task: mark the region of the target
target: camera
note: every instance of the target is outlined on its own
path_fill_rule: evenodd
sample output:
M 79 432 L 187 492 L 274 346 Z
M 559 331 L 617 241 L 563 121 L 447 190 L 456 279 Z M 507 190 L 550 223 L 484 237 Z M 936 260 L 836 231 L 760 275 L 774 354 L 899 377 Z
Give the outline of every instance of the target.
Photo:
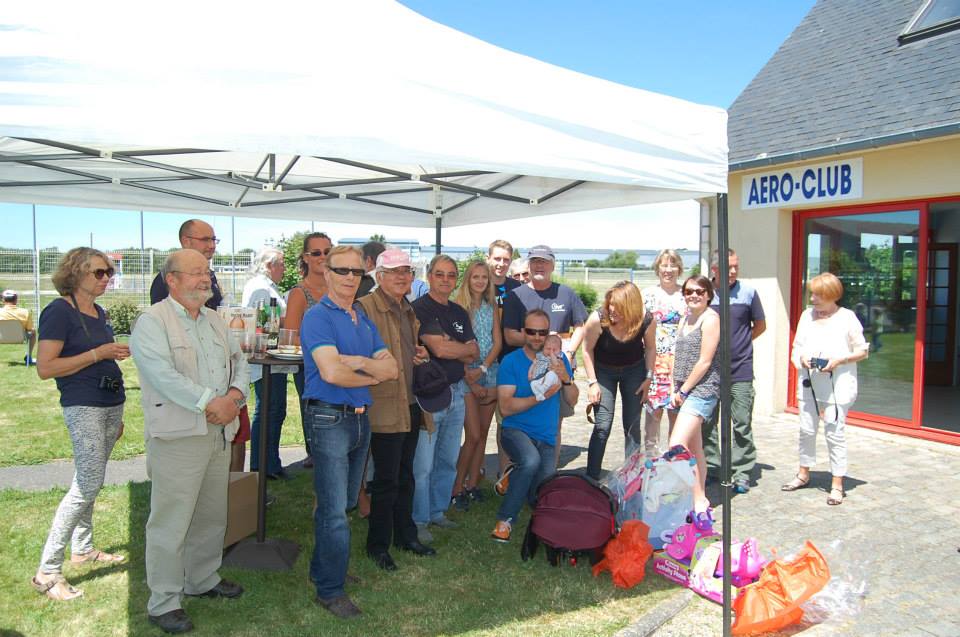
M 815 369 L 823 371 L 822 370 L 829 364 L 829 360 L 825 358 L 810 358 L 810 366 Z
M 121 379 L 108 376 L 102 376 L 99 381 L 98 388 L 99 389 L 115 393 L 119 393 L 123 386 Z

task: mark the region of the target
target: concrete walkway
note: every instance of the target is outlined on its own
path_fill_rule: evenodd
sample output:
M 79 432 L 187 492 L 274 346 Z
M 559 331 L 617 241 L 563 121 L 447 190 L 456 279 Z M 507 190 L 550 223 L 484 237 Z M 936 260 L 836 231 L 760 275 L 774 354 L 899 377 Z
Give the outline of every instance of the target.
M 822 635 L 960 637 L 960 606 L 955 597 L 960 588 L 960 448 L 848 426 L 850 473 L 846 483 L 848 497 L 840 507 L 828 507 L 825 502 L 829 480 L 824 442 L 819 440 L 820 465 L 814 469 L 811 487 L 791 493 L 782 493 L 779 487 L 795 474 L 797 461 L 797 417 L 786 414 L 754 422 L 759 459 L 753 490 L 733 499 L 734 538 L 756 536 L 766 556 L 773 547 L 784 557 L 798 550 L 808 538 L 825 554 L 833 576 L 829 598 L 844 605 L 841 611 L 809 613 L 805 623 L 781 634 L 817 637 Z M 721 607 L 697 597 L 690 604 L 671 603 L 679 614 L 658 629 L 623 633 L 705 637 L 721 634 Z M 34 490 L 69 485 L 73 470 L 72 461 L 61 461 L 44 465 L 0 468 L 0 488 Z M 586 422 L 582 403 L 574 417 L 564 421 L 561 463 L 567 468 L 584 468 L 591 426 Z M 143 457 L 109 463 L 107 481 L 114 484 L 146 479 Z M 618 416 L 603 465 L 613 469 L 623 458 L 623 438 Z M 304 454 L 301 448 L 284 448 L 281 454 L 285 465 L 302 461 Z M 496 474 L 494 436 L 490 436 L 487 449 L 487 475 Z M 713 502 L 720 501 L 716 489 L 709 493 Z

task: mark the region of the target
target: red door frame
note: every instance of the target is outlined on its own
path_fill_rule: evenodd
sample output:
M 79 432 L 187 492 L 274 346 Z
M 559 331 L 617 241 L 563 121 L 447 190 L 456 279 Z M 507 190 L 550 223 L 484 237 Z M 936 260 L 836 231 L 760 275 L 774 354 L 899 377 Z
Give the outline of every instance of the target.
M 804 307 L 802 281 L 804 245 L 803 228 L 805 220 L 821 217 L 915 210 L 919 210 L 920 220 L 919 227 L 917 288 L 918 312 L 915 336 L 914 387 L 921 390 L 913 392 L 912 419 L 907 420 L 854 411 L 850 412 L 847 421 L 852 424 L 882 431 L 901 434 L 960 446 L 960 433 L 922 428 L 924 357 L 924 335 L 926 331 L 926 285 L 929 238 L 929 206 L 933 203 L 958 201 L 957 196 L 916 200 L 906 200 L 864 205 L 856 205 L 793 211 L 790 306 L 789 341 L 788 353 L 792 356 L 792 346 L 799 317 Z M 797 409 L 796 390 L 797 376 L 788 356 L 787 366 L 788 374 L 788 410 L 795 413 Z

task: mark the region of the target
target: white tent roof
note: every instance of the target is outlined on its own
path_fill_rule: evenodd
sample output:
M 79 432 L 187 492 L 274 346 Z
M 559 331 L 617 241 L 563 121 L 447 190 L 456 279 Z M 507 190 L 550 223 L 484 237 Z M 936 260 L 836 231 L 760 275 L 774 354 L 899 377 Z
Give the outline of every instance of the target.
M 433 227 L 435 207 L 442 207 L 445 226 L 701 197 L 727 191 L 726 111 L 596 79 L 510 52 L 433 22 L 391 0 L 258 4 L 194 2 L 15 3 L 5 7 L 0 23 L 0 201 Z

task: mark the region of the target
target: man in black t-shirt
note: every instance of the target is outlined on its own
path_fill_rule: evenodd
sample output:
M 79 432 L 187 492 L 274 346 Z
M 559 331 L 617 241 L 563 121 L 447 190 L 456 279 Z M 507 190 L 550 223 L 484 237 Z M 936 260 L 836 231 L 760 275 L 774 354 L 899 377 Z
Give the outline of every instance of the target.
M 179 240 L 182 247 L 199 251 L 210 262 L 214 256 L 219 239 L 215 235 L 213 227 L 209 224 L 199 219 L 190 219 L 182 224 L 179 230 Z M 166 283 L 161 273 L 158 273 L 151 285 L 150 294 L 151 304 L 156 304 L 169 296 L 169 291 Z M 210 272 L 212 297 L 204 304 L 209 308 L 215 310 L 222 304 L 223 295 L 212 268 Z
M 413 469 L 415 482 L 413 516 L 421 543 L 430 538 L 426 526 L 430 524 L 443 528 L 456 528 L 456 524 L 445 517 L 445 511 L 449 508 L 454 485 L 465 412 L 464 399 L 464 366 L 475 361 L 479 356 L 479 349 L 467 310 L 448 300 L 457 283 L 458 271 L 456 262 L 448 255 L 436 255 L 430 263 L 427 278 L 430 287 L 429 292 L 411 304 L 421 325 L 419 339 L 443 369 L 450 384 L 451 402 L 447 408 L 432 413 L 435 430 L 432 435 L 421 435 L 418 440 Z

